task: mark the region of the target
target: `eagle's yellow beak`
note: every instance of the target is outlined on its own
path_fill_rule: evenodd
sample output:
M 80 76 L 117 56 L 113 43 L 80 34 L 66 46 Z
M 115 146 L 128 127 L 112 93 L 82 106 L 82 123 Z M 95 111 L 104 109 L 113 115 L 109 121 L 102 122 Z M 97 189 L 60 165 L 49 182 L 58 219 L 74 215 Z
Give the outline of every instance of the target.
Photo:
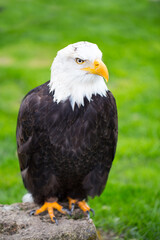
M 93 64 L 93 67 L 82 68 L 82 70 L 88 71 L 88 72 L 92 74 L 96 74 L 101 76 L 105 78 L 106 80 L 106 82 L 108 82 L 109 76 L 108 70 L 106 66 L 102 61 L 103 60 L 97 59 L 96 59 Z

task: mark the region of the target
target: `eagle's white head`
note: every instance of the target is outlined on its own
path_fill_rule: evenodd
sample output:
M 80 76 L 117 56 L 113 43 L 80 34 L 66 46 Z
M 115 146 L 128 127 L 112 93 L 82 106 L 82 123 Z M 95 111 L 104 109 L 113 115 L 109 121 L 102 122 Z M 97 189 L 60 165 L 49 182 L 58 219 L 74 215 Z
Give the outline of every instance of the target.
M 100 94 L 101 96 L 105 96 L 108 89 L 105 80 L 108 81 L 108 71 L 105 65 L 102 61 L 102 53 L 96 44 L 91 43 L 87 42 L 76 42 L 78 43 L 71 44 L 59 51 L 58 51 L 57 55 L 54 60 L 51 67 L 51 79 L 49 85 L 50 91 L 53 92 L 54 90 L 54 100 L 58 103 L 65 100 L 69 99 L 73 110 L 76 103 L 79 106 L 84 104 L 84 96 L 90 101 L 93 94 Z

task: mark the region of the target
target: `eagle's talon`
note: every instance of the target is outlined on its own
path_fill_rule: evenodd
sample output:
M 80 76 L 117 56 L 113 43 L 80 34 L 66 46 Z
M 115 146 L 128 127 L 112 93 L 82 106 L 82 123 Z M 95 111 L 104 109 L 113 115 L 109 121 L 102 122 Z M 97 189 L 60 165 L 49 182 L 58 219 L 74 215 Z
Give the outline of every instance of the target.
M 35 215 L 36 210 L 32 210 L 29 214 L 30 216 Z
M 75 206 L 75 204 L 73 202 L 71 205 L 71 215 L 73 213 Z
M 90 210 L 92 212 L 93 218 L 95 216 L 95 212 L 91 207 Z
M 58 224 L 58 219 L 57 221 L 56 217 L 51 218 L 53 219 L 53 220 L 56 224 L 57 226 Z
M 88 220 L 90 219 L 90 212 L 87 210 L 86 212 Z

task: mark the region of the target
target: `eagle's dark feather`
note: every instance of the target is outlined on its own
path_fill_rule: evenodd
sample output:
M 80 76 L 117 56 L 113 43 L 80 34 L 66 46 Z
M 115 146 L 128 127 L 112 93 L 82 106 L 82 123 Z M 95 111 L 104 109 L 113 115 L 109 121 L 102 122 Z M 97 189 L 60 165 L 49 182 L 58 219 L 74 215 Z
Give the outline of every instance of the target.
M 69 99 L 58 104 L 53 101 L 53 93 L 49 93 L 48 82 L 29 92 L 22 101 L 18 117 L 17 130 L 17 139 L 18 153 L 23 181 L 25 186 L 33 196 L 36 203 L 41 204 L 51 197 L 58 197 L 59 200 L 62 200 L 68 196 L 72 198 L 81 200 L 90 196 L 100 195 L 105 186 L 112 163 L 115 154 L 118 130 L 117 115 L 117 110 L 115 100 L 111 92 L 107 90 L 105 98 L 99 95 L 93 95 L 90 103 L 86 98 L 82 107 L 76 106 L 73 112 Z

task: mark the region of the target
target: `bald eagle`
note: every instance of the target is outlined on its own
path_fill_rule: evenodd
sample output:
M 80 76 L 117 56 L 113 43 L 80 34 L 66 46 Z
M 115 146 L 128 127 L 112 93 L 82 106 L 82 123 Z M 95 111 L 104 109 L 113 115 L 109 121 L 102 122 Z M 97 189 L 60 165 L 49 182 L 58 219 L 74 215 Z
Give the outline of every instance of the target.
M 23 99 L 20 107 L 17 124 L 16 139 L 17 137 L 17 149 L 22 178 L 26 189 L 31 193 L 35 202 L 41 206 L 40 208 L 31 212 L 31 214 L 36 215 L 47 210 L 52 221 L 58 223 L 54 213 L 54 208 L 63 213 L 69 213 L 73 211 L 75 204 L 87 214 L 92 210 L 86 202 L 88 196 L 94 197 L 101 194 L 104 189 L 112 164 L 115 155 L 118 131 L 117 110 L 115 99 L 112 94 L 108 89 L 106 83 L 109 77 L 107 68 L 102 61 L 102 53 L 96 44 L 85 42 L 79 42 L 67 46 L 58 52 L 53 62 L 51 69 L 51 80 L 31 90 Z M 63 207 L 57 202 L 68 199 L 70 211 Z

